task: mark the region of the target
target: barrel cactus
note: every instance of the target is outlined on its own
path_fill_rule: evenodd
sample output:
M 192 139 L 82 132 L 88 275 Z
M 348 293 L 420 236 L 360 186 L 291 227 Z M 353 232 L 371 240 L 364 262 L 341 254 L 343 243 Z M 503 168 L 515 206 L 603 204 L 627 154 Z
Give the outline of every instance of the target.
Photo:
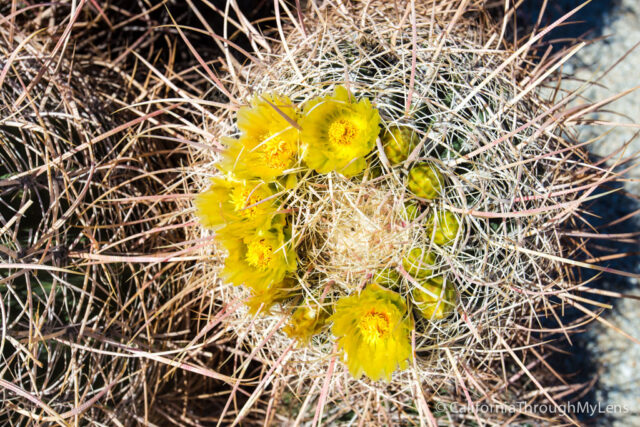
M 551 55 L 540 61 L 528 50 L 541 40 L 537 33 L 515 46 L 505 41 L 501 25 L 494 25 L 479 1 L 389 2 L 365 1 L 312 2 L 298 15 L 283 2 L 276 3 L 278 36 L 269 43 L 243 19 L 238 20 L 255 50 L 241 68 L 229 50 L 239 46 L 215 39 L 225 49 L 228 76 L 206 65 L 184 81 L 202 83 L 205 74 L 216 87 L 200 98 L 178 89 L 180 97 L 152 101 L 180 107 L 166 115 L 178 122 L 156 128 L 155 115 L 147 121 L 168 140 L 197 140 L 186 145 L 190 164 L 167 188 L 192 188 L 197 197 L 183 218 L 173 205 L 169 226 L 159 213 L 158 235 L 179 226 L 202 253 L 178 275 L 156 275 L 200 298 L 180 306 L 184 325 L 198 324 L 189 340 L 177 339 L 167 347 L 181 361 L 171 364 L 187 371 L 219 377 L 196 365 L 211 358 L 197 347 L 207 334 L 222 324 L 229 338 L 218 345 L 233 354 L 235 379 L 224 378 L 233 387 L 218 419 L 239 421 L 252 414 L 285 422 L 357 422 L 378 424 L 439 423 L 525 421 L 543 414 L 501 412 L 477 413 L 475 404 L 498 405 L 521 401 L 555 403 L 543 380 L 554 372 L 546 367 L 543 331 L 570 331 L 562 321 L 562 306 L 579 304 L 574 291 L 581 281 L 574 266 L 606 270 L 578 259 L 582 235 L 570 231 L 581 227 L 580 206 L 614 175 L 592 163 L 575 133 L 576 120 L 591 107 L 568 110 L 573 93 L 562 98 L 542 87 L 567 56 Z M 152 319 L 180 333 L 188 326 L 175 327 L 176 310 L 158 310 Z M 263 364 L 263 374 L 249 393 L 242 387 L 255 373 L 255 360 Z M 190 376 L 189 384 L 203 396 L 224 394 L 201 388 Z M 177 90 L 171 76 L 156 83 L 168 91 Z M 131 206 L 144 210 L 146 202 L 133 197 Z M 157 381 L 166 385 L 170 374 Z
M 538 62 L 528 49 L 542 37 L 535 33 L 520 46 L 509 46 L 485 14 L 466 4 L 368 1 L 312 8 L 305 18 L 284 27 L 274 53 L 248 63 L 226 82 L 241 99 L 239 108 L 223 109 L 210 130 L 217 149 L 197 151 L 192 159 L 199 191 L 193 209 L 206 234 L 215 232 L 211 261 L 206 267 L 219 281 L 213 285 L 226 307 L 232 307 L 225 321 L 241 342 L 271 366 L 237 417 L 244 417 L 267 385 L 275 387 L 268 415 L 290 420 L 402 423 L 424 420 L 454 424 L 464 419 L 503 421 L 515 417 L 524 422 L 532 413 L 501 411 L 478 414 L 476 404 L 500 405 L 530 399 L 547 402 L 562 417 L 571 418 L 539 380 L 556 373 L 544 362 L 542 334 L 551 317 L 557 324 L 549 329 L 568 331 L 561 317 L 564 304 L 575 305 L 575 290 L 580 281 L 575 268 L 607 269 L 578 259 L 579 242 L 566 237 L 571 230 L 581 227 L 579 209 L 612 174 L 593 165 L 574 130 L 576 119 L 590 108 L 568 110 L 566 105 L 576 94 L 555 100 L 544 85 L 566 58 L 560 54 Z
M 608 102 L 587 103 L 565 85 L 561 67 L 581 45 L 547 51 L 543 38 L 551 27 L 532 34 L 509 33 L 518 3 L 477 0 L 389 1 L 326 0 L 273 2 L 273 19 L 261 19 L 254 1 L 215 2 L 80 2 L 63 0 L 51 5 L 2 4 L 0 95 L 4 114 L 0 120 L 0 394 L 0 423 L 117 424 L 422 425 L 578 423 L 563 399 L 584 392 L 555 370 L 556 338 L 567 338 L 589 320 L 600 317 L 587 270 L 633 276 L 597 263 L 626 254 L 598 258 L 588 245 L 594 235 L 586 203 L 604 195 L 601 186 L 619 180 L 621 171 L 589 157 L 577 126 Z M 585 316 L 576 320 L 565 316 L 568 306 Z M 572 18 L 568 14 L 550 27 L 565 25 Z M 622 165 L 634 163 L 620 153 Z

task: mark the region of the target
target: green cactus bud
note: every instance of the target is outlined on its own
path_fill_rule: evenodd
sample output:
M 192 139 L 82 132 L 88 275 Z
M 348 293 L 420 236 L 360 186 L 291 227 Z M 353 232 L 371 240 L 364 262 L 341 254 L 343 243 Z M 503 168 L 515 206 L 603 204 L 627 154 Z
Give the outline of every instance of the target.
M 386 268 L 378 271 L 375 275 L 372 281 L 380 285 L 389 289 L 397 288 L 399 283 L 401 279 L 400 274 L 393 268 Z
M 423 278 L 433 274 L 433 267 L 435 263 L 435 255 L 431 252 L 423 248 L 417 248 L 413 248 L 405 257 L 402 261 L 403 268 L 412 276 L 415 278 Z
M 414 166 L 409 173 L 407 186 L 410 191 L 420 198 L 429 199 L 435 199 L 442 189 L 444 183 L 444 179 L 434 166 L 428 163 L 421 163 L 421 164 Z
M 428 293 L 417 287 L 413 289 L 412 294 L 416 307 L 424 318 L 432 320 L 438 320 L 447 316 L 453 312 L 456 295 L 455 291 L 451 283 L 447 284 L 443 294 L 442 292 L 444 280 L 442 276 L 436 276 L 420 283 L 421 286 L 429 292 Z
M 407 221 L 413 221 L 417 219 L 420 214 L 420 210 L 418 205 L 414 202 L 406 202 L 405 204 L 404 217 Z
M 387 130 L 384 134 L 381 139 L 385 154 L 391 165 L 395 165 L 404 162 L 419 143 L 419 136 L 410 127 L 404 126 L 395 126 Z
M 437 245 L 446 245 L 452 243 L 456 236 L 461 225 L 460 219 L 453 212 L 441 210 L 434 214 L 432 212 L 425 225 L 428 237 Z

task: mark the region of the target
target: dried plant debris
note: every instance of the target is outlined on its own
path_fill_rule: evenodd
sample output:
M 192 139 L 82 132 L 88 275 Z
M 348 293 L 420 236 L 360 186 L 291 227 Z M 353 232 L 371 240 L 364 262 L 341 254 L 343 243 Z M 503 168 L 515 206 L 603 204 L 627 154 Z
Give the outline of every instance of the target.
M 56 14 L 66 8 L 59 4 L 54 10 L 17 7 L 5 15 L 0 31 L 0 193 L 0 425 L 60 424 L 145 423 L 174 419 L 179 424 L 183 411 L 174 408 L 176 395 L 184 394 L 194 409 L 201 405 L 199 393 L 215 393 L 235 382 L 216 370 L 223 362 L 231 366 L 218 344 L 200 344 L 198 357 L 181 356 L 179 362 L 173 359 L 207 324 L 192 308 L 213 303 L 208 293 L 195 286 L 186 291 L 177 279 L 186 276 L 193 263 L 167 255 L 185 242 L 184 224 L 180 224 L 186 201 L 181 188 L 170 185 L 181 176 L 179 165 L 185 153 L 165 142 L 176 133 L 158 131 L 163 111 L 136 104 L 122 111 L 129 98 L 140 99 L 158 90 L 148 82 L 138 83 L 129 72 L 111 73 L 114 68 L 88 59 L 88 50 L 75 57 L 73 38 L 75 29 L 83 25 L 79 15 Z M 47 27 L 39 33 L 19 20 L 33 13 L 30 25 Z M 215 334 L 215 324 L 208 327 Z

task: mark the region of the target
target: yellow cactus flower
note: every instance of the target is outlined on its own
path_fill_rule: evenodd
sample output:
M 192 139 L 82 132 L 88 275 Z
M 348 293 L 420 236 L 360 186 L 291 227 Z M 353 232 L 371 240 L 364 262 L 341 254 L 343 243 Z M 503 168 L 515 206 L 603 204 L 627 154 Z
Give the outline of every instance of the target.
M 294 286 L 293 279 L 289 278 L 285 278 L 282 282 L 263 287 L 255 286 L 251 288 L 251 297 L 247 300 L 246 304 L 249 308 L 249 312 L 254 315 L 260 310 L 260 313 L 265 314 L 269 314 L 271 309 L 274 305 L 283 301 L 291 297 L 294 290 Z
M 296 309 L 292 315 L 289 323 L 283 330 L 290 338 L 295 339 L 302 345 L 306 345 L 314 335 L 318 334 L 326 323 L 329 316 L 328 312 L 314 303 L 310 303 L 301 306 Z
M 242 134 L 238 139 L 226 138 L 221 141 L 228 147 L 221 155 L 221 159 L 218 165 L 221 170 L 228 172 L 239 178 L 259 178 L 269 181 L 273 180 L 295 165 L 297 158 L 299 135 L 296 123 L 298 116 L 297 111 L 288 97 L 275 95 L 254 96 L 249 107 L 241 107 L 237 115 L 238 127 Z
M 426 249 L 419 247 L 415 247 L 409 251 L 409 253 L 403 258 L 402 263 L 404 269 L 414 278 L 423 278 L 432 275 L 436 259 L 434 254 Z
M 432 165 L 428 163 L 422 163 L 413 167 L 409 172 L 407 186 L 408 189 L 417 196 L 424 199 L 435 199 L 439 194 L 444 184 L 444 179 L 438 170 Z
M 431 320 L 438 320 L 447 316 L 453 312 L 456 297 L 456 293 L 451 283 L 448 283 L 443 287 L 444 282 L 442 276 L 437 276 L 419 283 L 427 292 L 417 287 L 413 289 L 412 294 L 414 302 L 416 307 L 425 318 Z
M 407 311 L 403 298 L 398 294 L 373 283 L 358 295 L 353 295 L 339 299 L 335 306 L 335 313 L 328 319 L 333 323 L 332 332 L 338 339 L 338 344 L 344 352 L 344 357 L 350 373 L 356 378 L 360 378 L 363 373 L 373 380 L 385 379 L 389 383 L 392 374 L 397 368 L 406 369 L 412 356 L 410 333 L 413 327 L 413 322 Z
M 412 128 L 405 126 L 394 126 L 387 130 L 383 135 L 381 139 L 385 154 L 391 165 L 399 164 L 405 161 L 411 153 L 417 146 L 420 140 L 418 135 Z
M 251 235 L 243 237 L 226 235 L 220 237 L 229 254 L 226 260 L 222 276 L 224 280 L 235 285 L 243 284 L 257 291 L 270 287 L 281 282 L 287 274 L 295 271 L 297 264 L 297 258 L 291 244 L 286 239 L 281 226 L 264 231 L 259 231 Z
M 214 177 L 211 181 L 211 186 L 205 191 L 197 196 L 194 203 L 200 221 L 203 226 L 219 230 L 225 228 L 225 232 L 235 233 L 240 230 L 250 232 L 258 228 L 268 227 L 276 212 L 276 204 L 273 198 L 275 191 L 267 184 L 257 181 L 234 180 L 221 177 Z
M 336 171 L 348 177 L 358 174 L 365 168 L 366 164 L 365 156 L 372 150 L 379 132 L 379 125 L 380 119 L 378 110 L 373 107 L 368 99 L 363 99 L 356 103 L 345 87 L 337 86 L 332 96 L 320 97 L 313 99 L 305 105 L 303 116 L 300 121 L 301 131 L 301 141 L 303 149 L 303 158 L 307 165 L 319 173 L 328 173 L 332 171 Z
M 446 245 L 452 243 L 456 236 L 461 225 L 460 220 L 455 214 L 449 211 L 440 210 L 435 214 L 432 213 L 428 219 L 425 225 L 428 237 L 437 245 Z

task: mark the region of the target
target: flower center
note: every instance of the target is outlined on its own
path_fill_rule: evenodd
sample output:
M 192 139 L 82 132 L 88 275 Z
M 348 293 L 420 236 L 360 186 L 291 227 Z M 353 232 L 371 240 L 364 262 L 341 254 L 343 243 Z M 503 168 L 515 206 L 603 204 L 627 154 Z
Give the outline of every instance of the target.
M 360 319 L 358 326 L 366 342 L 370 344 L 373 344 L 387 336 L 390 331 L 390 321 L 388 313 L 383 312 L 379 312 L 374 309 L 372 309 Z
M 273 247 L 264 239 L 256 239 L 247 244 L 246 261 L 252 266 L 263 271 L 267 269 L 272 259 L 273 253 Z
M 259 205 L 253 206 L 254 205 L 262 200 L 257 190 L 241 186 L 234 189 L 230 197 L 232 203 L 234 207 L 235 212 L 244 218 L 254 218 L 256 214 Z
M 289 166 L 294 155 L 295 154 L 291 144 L 288 143 L 280 137 L 271 135 L 267 135 L 262 139 L 263 141 L 260 146 L 261 156 L 263 160 L 270 168 L 283 170 Z
M 359 134 L 359 129 L 353 122 L 345 119 L 338 119 L 331 123 L 328 133 L 329 139 L 332 145 L 337 146 L 348 146 L 352 144 Z

